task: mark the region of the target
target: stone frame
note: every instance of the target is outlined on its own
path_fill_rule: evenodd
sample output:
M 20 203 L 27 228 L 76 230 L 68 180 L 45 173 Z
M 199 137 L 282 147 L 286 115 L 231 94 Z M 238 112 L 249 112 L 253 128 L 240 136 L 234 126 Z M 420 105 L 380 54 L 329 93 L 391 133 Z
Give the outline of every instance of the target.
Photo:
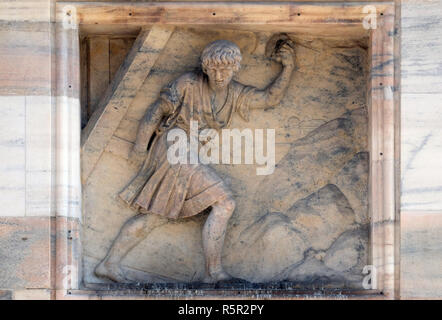
M 350 298 L 361 298 L 390 299 L 398 296 L 399 288 L 399 224 L 397 203 L 399 186 L 399 130 L 398 51 L 395 36 L 395 6 L 393 2 L 376 2 L 368 4 L 376 9 L 376 29 L 363 29 L 362 24 L 368 13 L 364 13 L 364 6 L 369 3 L 334 3 L 320 2 L 316 3 L 272 2 L 193 2 L 107 3 L 64 2 L 56 4 L 55 27 L 55 55 L 53 73 L 55 81 L 54 100 L 56 104 L 55 125 L 56 132 L 55 153 L 55 181 L 54 194 L 56 217 L 51 233 L 55 236 L 55 254 L 52 263 L 55 275 L 56 299 L 87 299 L 113 297 L 148 298 L 169 297 L 163 293 L 153 290 L 132 291 L 127 289 L 114 291 L 106 290 L 100 292 L 83 288 L 81 281 L 81 231 L 82 227 L 81 200 L 81 149 L 80 108 L 81 93 L 79 35 L 82 30 L 101 28 L 111 30 L 120 28 L 129 29 L 156 26 L 170 28 L 174 25 L 213 25 L 256 30 L 282 30 L 307 34 L 358 38 L 365 35 L 369 35 L 369 73 L 367 85 L 367 103 L 369 114 L 369 149 L 370 155 L 369 180 L 370 252 L 371 264 L 377 268 L 377 289 L 354 292 L 338 291 Z M 314 292 L 306 291 L 274 290 L 270 291 L 248 290 L 240 291 L 236 290 L 203 290 L 203 297 L 258 297 L 262 293 L 268 298 L 269 292 L 276 298 L 303 298 Z M 176 290 L 174 296 L 191 294 L 195 297 L 195 290 Z M 103 148 L 110 142 L 105 139 Z M 115 115 L 122 111 L 116 110 Z

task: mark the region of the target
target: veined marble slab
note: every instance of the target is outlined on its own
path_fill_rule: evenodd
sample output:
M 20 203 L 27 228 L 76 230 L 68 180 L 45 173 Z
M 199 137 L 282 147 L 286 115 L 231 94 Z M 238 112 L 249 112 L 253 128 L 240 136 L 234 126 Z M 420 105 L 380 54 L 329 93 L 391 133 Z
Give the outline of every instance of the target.
M 442 0 L 408 0 L 401 2 L 401 83 L 402 93 L 438 93 L 442 92 L 442 42 L 439 37 L 442 33 Z
M 52 108 L 50 96 L 0 96 L 0 205 L 1 209 L 0 216 L 18 217 L 23 216 L 51 216 L 52 160 Z
M 402 212 L 401 219 L 401 299 L 432 299 L 436 298 L 440 299 L 442 295 L 442 212 L 427 213 L 419 212 Z
M 442 207 L 442 100 L 442 94 L 402 94 L 402 102 L 401 111 L 402 115 L 401 130 L 401 207 L 402 210 L 437 211 L 441 211 Z
M 26 184 L 25 177 L 25 97 L 19 96 L 0 96 L 0 207 L 1 208 L 0 216 L 25 216 L 25 188 Z

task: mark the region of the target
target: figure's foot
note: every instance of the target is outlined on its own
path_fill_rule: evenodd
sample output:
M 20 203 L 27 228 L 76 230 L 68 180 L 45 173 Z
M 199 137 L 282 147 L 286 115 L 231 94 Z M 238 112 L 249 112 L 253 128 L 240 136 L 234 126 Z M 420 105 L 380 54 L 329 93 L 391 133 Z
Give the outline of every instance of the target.
M 207 275 L 203 280 L 204 283 L 214 283 L 231 279 L 233 278 L 227 273 L 223 270 L 221 268 L 221 270 L 214 272 L 210 272 L 210 275 Z
M 127 280 L 125 277 L 123 272 L 118 264 L 113 264 L 103 261 L 95 268 L 95 275 L 101 278 L 105 278 L 111 280 L 115 282 L 122 283 L 127 282 Z

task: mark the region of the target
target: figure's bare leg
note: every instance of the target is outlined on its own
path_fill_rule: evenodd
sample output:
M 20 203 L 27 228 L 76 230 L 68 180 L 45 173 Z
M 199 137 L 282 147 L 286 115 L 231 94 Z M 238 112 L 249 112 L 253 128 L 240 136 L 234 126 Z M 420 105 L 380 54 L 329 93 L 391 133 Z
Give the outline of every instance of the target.
M 141 213 L 129 219 L 123 226 L 113 243 L 108 253 L 101 263 L 96 267 L 95 272 L 96 276 L 107 278 L 116 282 L 123 282 L 126 280 L 120 267 L 121 262 L 127 254 L 149 234 L 152 230 L 168 221 L 166 218 L 153 214 L 145 214 Z
M 221 258 L 225 235 L 228 222 L 235 208 L 235 201 L 230 196 L 213 205 L 211 212 L 203 228 L 203 232 L 202 236 L 203 240 L 203 246 L 206 262 L 206 276 L 203 282 L 215 282 L 232 278 L 223 269 L 221 261 Z

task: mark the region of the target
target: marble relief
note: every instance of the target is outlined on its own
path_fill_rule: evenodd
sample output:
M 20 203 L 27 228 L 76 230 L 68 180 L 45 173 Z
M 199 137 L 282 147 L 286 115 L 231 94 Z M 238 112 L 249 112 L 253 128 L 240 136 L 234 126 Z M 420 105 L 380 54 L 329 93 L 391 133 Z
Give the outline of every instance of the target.
M 367 112 L 365 103 L 366 53 L 365 43 L 346 41 L 302 38 L 294 35 L 180 28 L 175 31 L 114 136 L 134 143 L 128 160 L 110 151 L 104 153 L 83 189 L 83 202 L 85 214 L 84 249 L 84 283 L 137 282 L 146 283 L 244 281 L 258 283 L 289 281 L 301 287 L 324 286 L 361 288 L 362 270 L 368 259 L 368 189 Z M 189 133 L 189 122 L 195 116 L 203 128 L 221 129 L 227 127 L 242 129 L 274 128 L 276 133 L 276 165 L 273 174 L 258 176 L 255 165 L 235 164 L 185 165 L 171 166 L 167 161 L 167 130 L 178 127 Z

